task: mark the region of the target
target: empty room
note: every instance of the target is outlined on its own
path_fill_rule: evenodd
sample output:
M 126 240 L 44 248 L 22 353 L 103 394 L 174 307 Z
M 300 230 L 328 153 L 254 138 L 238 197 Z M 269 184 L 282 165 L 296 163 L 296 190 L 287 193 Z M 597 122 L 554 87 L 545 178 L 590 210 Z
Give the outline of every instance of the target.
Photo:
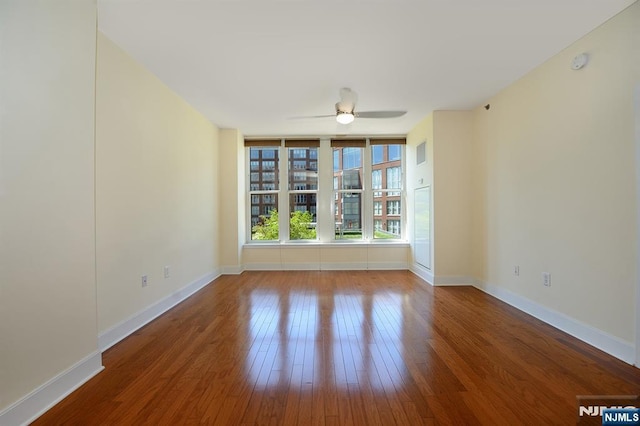
M 633 0 L 489 1 L 285 1 L 7 0 L 0 2 L 0 425 L 237 425 L 640 424 L 640 3 Z

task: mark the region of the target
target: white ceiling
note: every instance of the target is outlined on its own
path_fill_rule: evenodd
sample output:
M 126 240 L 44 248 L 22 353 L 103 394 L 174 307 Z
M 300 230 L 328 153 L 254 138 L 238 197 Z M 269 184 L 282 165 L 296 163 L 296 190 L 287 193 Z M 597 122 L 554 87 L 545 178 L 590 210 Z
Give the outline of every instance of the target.
M 469 109 L 477 106 L 635 1 L 633 0 L 529 0 L 313 1 L 173 0 L 98 0 L 98 28 L 220 128 L 239 128 L 245 136 L 361 134 L 404 134 L 433 110 Z M 291 120 L 296 116 L 332 114 L 341 87 L 350 87 L 360 95 L 356 110 L 407 110 L 405 117 L 392 119 L 358 119 L 349 127 L 338 126 L 333 118 Z

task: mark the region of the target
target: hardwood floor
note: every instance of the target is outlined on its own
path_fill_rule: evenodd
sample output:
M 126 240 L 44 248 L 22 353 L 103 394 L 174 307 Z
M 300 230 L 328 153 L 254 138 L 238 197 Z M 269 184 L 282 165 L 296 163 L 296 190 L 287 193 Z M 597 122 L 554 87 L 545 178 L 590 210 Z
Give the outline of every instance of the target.
M 235 425 L 397 425 L 474 424 L 498 425 L 575 424 L 577 420 L 577 395 L 640 394 L 640 371 L 575 339 L 471 287 L 430 287 L 408 271 L 306 272 L 246 272 L 239 276 L 225 276 L 102 354 L 106 369 L 36 421 L 36 425 L 161 425 L 200 424 Z

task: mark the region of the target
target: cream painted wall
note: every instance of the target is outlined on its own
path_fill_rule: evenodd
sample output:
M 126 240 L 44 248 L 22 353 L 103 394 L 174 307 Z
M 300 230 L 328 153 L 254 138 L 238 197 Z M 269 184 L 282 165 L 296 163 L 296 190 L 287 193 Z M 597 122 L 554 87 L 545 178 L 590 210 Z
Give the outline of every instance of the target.
M 478 160 L 473 176 L 479 193 L 474 241 L 474 271 L 485 284 L 506 290 L 602 331 L 630 345 L 634 340 L 635 308 L 634 304 L 638 262 L 637 233 L 637 203 L 635 183 L 635 156 L 633 110 L 633 90 L 640 80 L 640 2 L 635 4 L 571 46 L 491 99 L 491 110 L 477 108 L 474 113 L 475 156 Z M 580 71 L 570 69 L 571 58 L 582 52 L 589 52 L 590 63 Z M 544 270 L 552 274 L 552 287 L 543 287 L 541 274 Z M 514 277 L 513 266 L 520 265 L 520 277 Z
M 472 180 L 473 114 L 468 111 L 435 111 L 414 127 L 407 137 L 407 156 L 408 220 L 409 236 L 413 231 L 413 198 L 415 189 L 430 185 L 432 197 L 431 228 L 431 274 L 419 274 L 434 284 L 472 284 L 473 280 L 471 240 L 472 236 L 472 211 L 473 203 Z M 427 162 L 416 166 L 416 146 L 427 140 Z M 414 247 L 412 243 L 411 254 L 412 268 L 419 272 L 420 268 L 413 259 Z
M 470 243 L 472 252 L 471 261 L 472 276 L 479 280 L 486 276 L 488 252 L 487 241 L 487 229 L 486 225 L 487 217 L 486 185 L 487 165 L 488 160 L 486 150 L 482 141 L 489 132 L 489 128 L 498 126 L 495 115 L 491 114 L 482 107 L 482 109 L 478 108 L 473 115 L 473 140 L 471 149 L 473 158 L 472 165 L 472 180 L 471 184 L 472 198 L 472 231 Z M 478 118 L 484 111 L 485 117 Z
M 221 129 L 220 134 L 220 158 L 228 160 L 218 162 L 218 178 L 220 199 L 224 200 L 222 205 L 223 211 L 219 216 L 218 228 L 220 237 L 219 241 L 222 272 L 227 273 L 240 273 L 242 269 L 242 245 L 245 240 L 245 191 L 240 189 L 244 187 L 244 139 L 241 133 L 235 129 Z M 237 159 L 231 162 L 230 159 Z
M 431 186 L 433 191 L 434 157 L 434 142 L 433 114 L 430 114 L 419 123 L 407 134 L 406 157 L 407 215 L 407 231 L 408 239 L 411 243 L 409 255 L 409 263 L 412 269 L 421 268 L 415 263 L 414 256 L 414 246 L 413 242 L 414 236 L 413 220 L 414 204 L 414 193 L 415 189 L 427 186 Z M 426 141 L 427 145 L 426 154 L 427 160 L 419 165 L 416 164 L 416 149 L 418 145 Z M 434 251 L 432 246 L 431 255 L 431 269 L 433 272 L 434 258 Z M 431 225 L 431 240 L 433 246 L 433 237 L 434 227 Z M 422 274 L 423 278 L 428 278 L 432 281 L 433 277 L 427 277 Z
M 371 265 L 376 265 L 383 270 L 384 265 L 388 265 L 393 269 L 398 268 L 393 265 L 405 265 L 403 269 L 408 268 L 408 258 L 409 250 L 406 246 L 398 247 L 390 247 L 372 246 L 368 248 L 367 257 L 367 262 Z
M 42 2 L 17 0 L 0 2 L 0 58 L 0 112 L 0 289 L 0 411 L 89 357 L 95 359 L 94 372 L 101 367 L 97 350 L 94 213 L 94 97 L 96 10 L 93 1 L 70 1 Z M 36 404 L 38 410 L 45 408 Z
M 473 161 L 472 150 L 472 113 L 468 111 L 434 111 L 433 116 L 433 184 L 434 252 L 435 283 L 451 281 L 458 283 L 473 284 L 471 260 L 472 210 L 472 165 Z
M 218 246 L 219 203 L 216 165 L 220 164 L 218 152 L 218 129 L 107 38 L 98 33 L 96 103 L 97 112 L 96 133 L 96 216 L 98 315 L 99 332 L 102 333 L 173 293 L 205 276 L 218 273 L 221 259 Z M 140 277 L 148 274 L 148 286 L 142 289 Z M 163 269 L 165 265 L 170 267 L 170 278 L 164 278 Z
M 636 85 L 634 92 L 635 128 L 636 164 L 636 201 L 640 203 L 640 80 Z M 640 262 L 636 262 L 636 327 L 635 331 L 636 355 L 635 365 L 640 367 Z M 636 221 L 637 225 L 636 232 L 636 246 L 640 252 L 640 205 L 636 204 Z

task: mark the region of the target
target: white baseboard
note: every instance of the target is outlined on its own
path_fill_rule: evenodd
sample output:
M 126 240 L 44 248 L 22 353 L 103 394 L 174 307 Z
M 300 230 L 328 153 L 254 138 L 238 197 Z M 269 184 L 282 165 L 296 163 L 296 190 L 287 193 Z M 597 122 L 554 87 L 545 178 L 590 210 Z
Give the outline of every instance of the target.
M 476 281 L 475 287 L 518 309 L 531 315 L 538 319 L 551 325 L 627 363 L 633 364 L 635 359 L 635 348 L 633 343 L 622 340 L 617 337 L 556 311 L 541 305 L 529 299 L 502 288 L 481 282 Z
M 421 265 L 417 264 L 418 263 L 414 263 L 410 266 L 409 270 L 432 286 L 433 286 L 434 281 L 434 277 L 432 272 Z
M 476 282 L 474 278 L 466 276 L 440 276 L 436 275 L 434 278 L 434 286 L 474 286 Z
M 36 419 L 90 379 L 103 370 L 101 355 L 100 351 L 95 351 L 66 370 L 59 374 L 40 386 L 24 397 L 1 412 L 0 413 L 0 425 L 15 426 L 28 424 Z
M 226 275 L 237 275 L 241 274 L 244 270 L 242 266 L 225 266 L 221 267 L 221 274 Z
M 204 276 L 165 297 L 129 318 L 114 326 L 104 332 L 99 334 L 98 339 L 99 350 L 104 351 L 120 341 L 178 304 L 220 276 L 220 272 L 216 271 Z

